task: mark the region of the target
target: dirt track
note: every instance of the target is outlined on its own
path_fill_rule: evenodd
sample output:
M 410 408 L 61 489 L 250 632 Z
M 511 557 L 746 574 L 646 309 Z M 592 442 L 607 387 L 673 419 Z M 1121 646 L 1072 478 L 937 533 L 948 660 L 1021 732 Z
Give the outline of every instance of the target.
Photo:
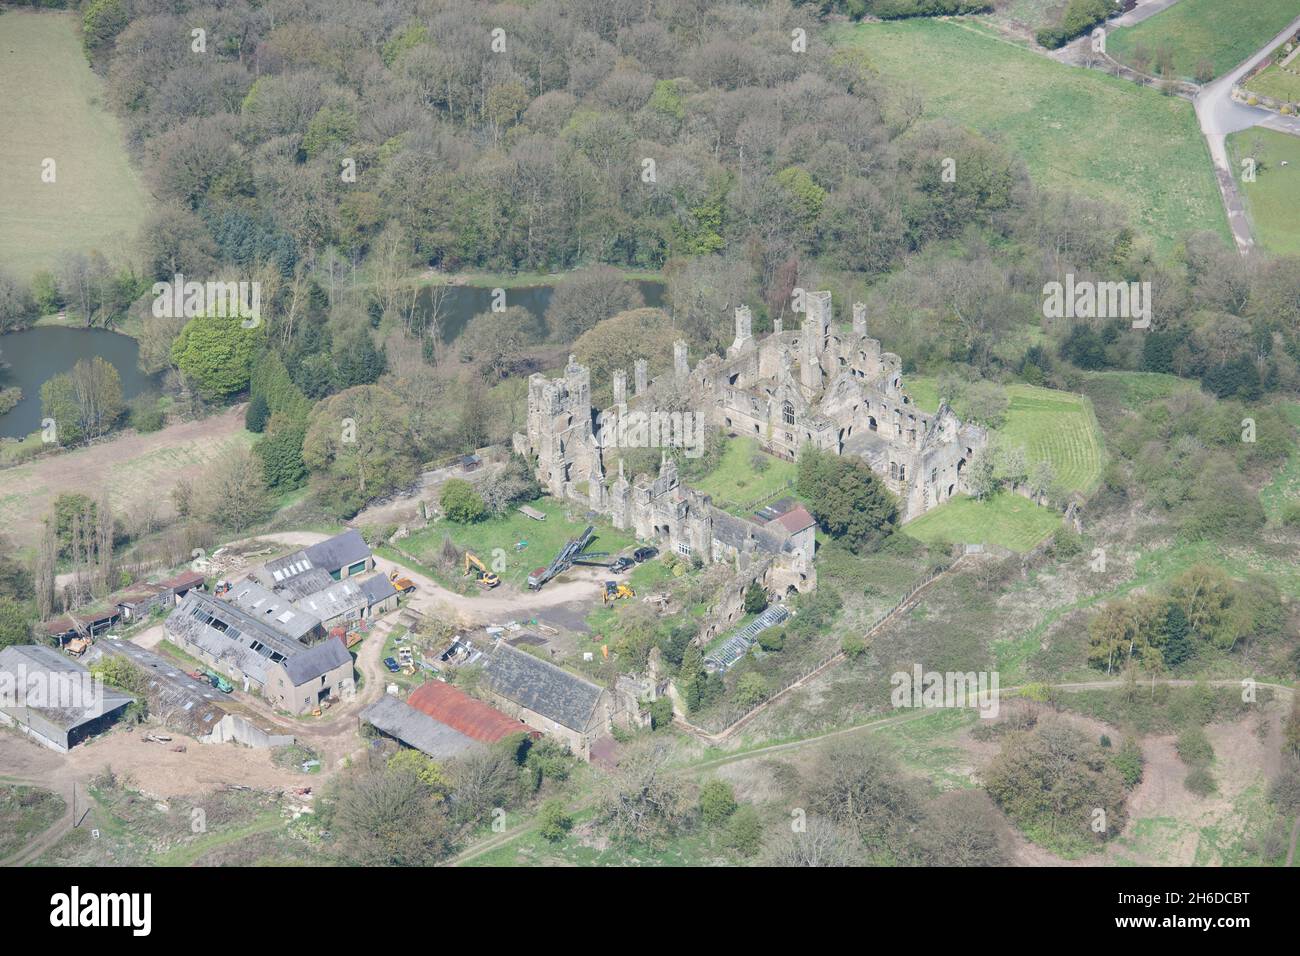
M 489 594 L 479 595 L 464 595 L 447 590 L 429 577 L 377 556 L 376 566 L 386 574 L 398 568 L 417 585 L 417 589 L 409 603 L 413 609 L 440 619 L 451 618 L 465 625 L 503 623 L 512 619 L 529 620 L 540 610 L 598 599 L 601 592 L 602 570 L 594 568 L 574 568 L 564 576 L 566 580 L 553 581 L 539 592 L 523 592 L 504 584 Z M 260 540 L 273 540 L 296 547 L 310 546 L 326 539 L 329 535 L 313 532 L 285 532 L 263 535 Z

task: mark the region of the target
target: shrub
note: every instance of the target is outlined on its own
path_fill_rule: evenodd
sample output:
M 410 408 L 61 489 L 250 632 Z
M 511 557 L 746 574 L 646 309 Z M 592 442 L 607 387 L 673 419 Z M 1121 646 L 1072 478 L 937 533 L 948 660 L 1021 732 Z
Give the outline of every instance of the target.
M 756 810 L 752 805 L 746 804 L 739 807 L 731 816 L 728 828 L 727 841 L 729 846 L 743 857 L 754 857 L 762 847 L 762 823 Z
M 1187 790 L 1198 796 L 1203 797 L 1209 796 L 1217 791 L 1217 785 L 1207 766 L 1200 766 L 1192 770 L 1185 779 L 1184 784 Z
M 744 611 L 748 614 L 759 614 L 768 607 L 768 595 L 760 583 L 756 580 L 750 584 L 745 594 L 744 603 Z
M 1180 759 L 1190 767 L 1202 767 L 1212 762 L 1214 758 L 1213 748 L 1203 729 L 1197 725 L 1184 730 L 1178 737 L 1176 746 Z
M 1130 737 L 1124 741 L 1123 745 L 1116 752 L 1111 755 L 1111 762 L 1123 777 L 1125 786 L 1130 789 L 1140 783 L 1143 775 L 1144 757 L 1140 748 L 1134 739 Z
M 768 697 L 769 690 L 765 679 L 761 674 L 750 672 L 741 676 L 736 685 L 736 702 L 743 707 L 748 707 L 756 705 Z
M 649 711 L 652 730 L 658 730 L 670 726 L 673 719 L 673 711 L 671 698 L 665 697 L 660 697 L 650 704 Z
M 714 827 L 724 823 L 738 808 L 731 785 L 723 780 L 713 779 L 704 784 L 701 789 L 699 802 L 702 818 L 707 825 Z
M 483 519 L 488 511 L 482 498 L 470 483 L 461 479 L 450 479 L 444 484 L 440 493 L 440 504 L 444 513 L 449 520 L 464 524 L 472 523 Z
M 141 433 L 150 433 L 158 431 L 164 426 L 165 416 L 158 403 L 157 395 L 145 394 L 136 397 L 130 404 L 129 423 L 135 430 Z
M 546 801 L 542 806 L 538 815 L 541 835 L 550 842 L 557 842 L 563 838 L 573 826 L 573 818 L 567 811 L 562 800 L 556 798 Z
M 1059 25 L 1040 29 L 1035 36 L 1039 44 L 1052 49 L 1058 48 L 1105 20 L 1115 8 L 1106 0 L 1071 0 Z

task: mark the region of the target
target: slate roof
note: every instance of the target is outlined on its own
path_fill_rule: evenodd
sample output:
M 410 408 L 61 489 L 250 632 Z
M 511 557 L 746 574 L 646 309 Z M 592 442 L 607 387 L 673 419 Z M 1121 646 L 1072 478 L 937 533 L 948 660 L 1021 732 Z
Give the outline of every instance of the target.
M 305 549 L 306 556 L 313 566 L 323 568 L 332 573 L 371 556 L 371 550 L 358 530 L 349 530 Z
M 778 554 L 786 547 L 786 536 L 756 523 L 738 518 L 718 508 L 711 506 L 713 537 L 724 544 L 743 553 L 747 550 L 748 542 L 752 540 L 756 549 L 771 554 Z
M 301 640 L 321 625 L 321 619 L 315 615 L 292 605 L 289 599 L 270 590 L 251 580 L 246 580 L 234 584 L 224 597 L 228 600 L 282 634 L 294 640 Z
M 0 675 L 5 675 L 5 683 L 13 683 L 11 691 L 21 703 L 24 699 L 32 677 L 39 675 L 43 683 L 43 701 L 50 703 L 66 703 L 73 706 L 21 706 L 5 710 L 20 709 L 34 711 L 56 726 L 67 732 L 131 703 L 135 698 L 113 687 L 102 685 L 102 693 L 93 693 L 92 699 L 86 700 L 82 696 L 88 688 L 89 670 L 50 647 L 35 645 L 12 645 L 0 650 Z
M 483 666 L 484 675 L 493 692 L 513 702 L 573 730 L 586 731 L 602 692 L 600 687 L 557 666 L 499 641 L 487 656 Z
M 378 729 L 435 759 L 445 759 L 483 746 L 478 742 L 390 695 L 384 695 L 381 699 L 363 710 L 360 716 Z
M 294 654 L 282 665 L 289 677 L 292 684 L 297 687 L 316 679 L 345 663 L 350 665 L 352 661 L 351 655 L 338 637 L 332 637 L 317 645 Z
M 486 743 L 495 743 L 514 734 L 531 731 L 527 725 L 502 713 L 483 702 L 471 697 L 452 685 L 437 681 L 429 681 L 412 692 L 406 701 L 410 706 L 476 740 Z
M 278 589 L 286 586 L 300 576 L 319 569 L 330 575 L 371 556 L 371 550 L 360 533 L 353 528 L 340 534 L 266 563 L 257 575 L 264 585 Z M 313 578 L 313 583 L 321 580 L 318 575 Z M 320 590 L 323 585 L 312 589 Z
M 382 602 L 397 593 L 396 589 L 386 576 L 378 574 L 360 582 L 359 586 L 368 603 L 371 607 Z

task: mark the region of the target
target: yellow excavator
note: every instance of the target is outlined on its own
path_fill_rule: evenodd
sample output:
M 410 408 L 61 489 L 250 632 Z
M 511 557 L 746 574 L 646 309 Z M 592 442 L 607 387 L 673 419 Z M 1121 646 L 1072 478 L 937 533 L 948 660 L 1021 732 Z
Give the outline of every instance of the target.
M 466 551 L 464 555 L 464 574 L 475 573 L 477 585 L 486 590 L 497 587 L 500 583 L 498 575 L 490 570 L 478 557 L 471 552 Z
M 617 600 L 631 598 L 636 596 L 635 590 L 628 584 L 620 582 L 610 581 L 605 582 L 604 601 L 606 605 Z

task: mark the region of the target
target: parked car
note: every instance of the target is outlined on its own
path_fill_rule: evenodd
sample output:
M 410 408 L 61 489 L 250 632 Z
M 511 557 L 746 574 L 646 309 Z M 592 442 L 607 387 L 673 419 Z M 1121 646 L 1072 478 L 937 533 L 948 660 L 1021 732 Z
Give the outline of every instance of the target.
M 623 572 L 633 567 L 635 563 L 632 559 L 625 556 L 620 556 L 612 562 L 609 568 L 611 573 L 618 574 Z
M 395 673 L 399 671 L 400 669 L 398 662 L 392 657 L 384 658 L 383 664 L 389 671 Z
M 635 551 L 633 556 L 636 562 L 643 562 L 656 557 L 659 553 L 658 549 L 653 547 L 642 547 Z

